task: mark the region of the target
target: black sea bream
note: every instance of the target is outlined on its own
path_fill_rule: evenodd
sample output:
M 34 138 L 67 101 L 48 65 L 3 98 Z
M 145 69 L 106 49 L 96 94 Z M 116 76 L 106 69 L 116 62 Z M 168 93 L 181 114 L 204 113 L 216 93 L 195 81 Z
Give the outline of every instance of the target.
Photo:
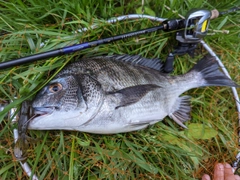
M 215 58 L 211 56 L 206 56 L 199 61 L 189 72 L 183 75 L 175 76 L 168 75 L 160 72 L 161 68 L 161 62 L 156 59 L 148 59 L 138 56 L 118 55 L 88 58 L 84 58 L 67 66 L 45 87 L 39 92 L 34 100 L 32 105 L 35 111 L 39 115 L 29 123 L 28 129 L 48 130 L 52 129 L 71 130 L 102 134 L 109 134 L 133 131 L 141 129 L 162 120 L 168 116 L 181 126 L 185 128 L 184 122 L 190 119 L 190 96 L 179 96 L 189 89 L 207 86 L 239 86 L 221 72 Z

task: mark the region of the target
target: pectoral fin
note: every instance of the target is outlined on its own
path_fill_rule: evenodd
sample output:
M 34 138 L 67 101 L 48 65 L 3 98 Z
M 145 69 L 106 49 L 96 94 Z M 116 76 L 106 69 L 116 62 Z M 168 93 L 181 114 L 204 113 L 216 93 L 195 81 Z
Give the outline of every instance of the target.
M 178 98 L 175 105 L 173 109 L 173 113 L 169 114 L 169 117 L 173 119 L 176 123 L 185 128 L 188 128 L 182 123 L 190 119 L 190 110 L 191 112 L 190 101 L 191 97 L 189 96 L 183 96 Z
M 108 92 L 108 94 L 113 96 L 115 97 L 117 101 L 117 106 L 114 108 L 116 109 L 133 104 L 137 102 L 142 98 L 149 92 L 161 87 L 157 85 L 151 84 L 147 84 L 145 85 L 140 85 L 129 87 L 113 92 Z

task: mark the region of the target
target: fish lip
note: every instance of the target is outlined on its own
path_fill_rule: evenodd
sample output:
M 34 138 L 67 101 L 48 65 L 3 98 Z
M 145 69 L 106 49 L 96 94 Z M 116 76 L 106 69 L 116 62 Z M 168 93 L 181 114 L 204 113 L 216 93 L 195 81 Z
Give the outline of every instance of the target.
M 34 115 L 40 116 L 52 114 L 54 112 L 55 108 L 56 107 L 34 107 Z

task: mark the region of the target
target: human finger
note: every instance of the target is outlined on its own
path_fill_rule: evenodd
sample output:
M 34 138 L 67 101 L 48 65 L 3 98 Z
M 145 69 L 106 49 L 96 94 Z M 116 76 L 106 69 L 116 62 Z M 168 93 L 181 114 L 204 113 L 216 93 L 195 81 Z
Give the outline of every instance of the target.
M 214 168 L 214 174 L 213 179 L 216 180 L 224 180 L 224 165 L 220 163 L 217 163 Z
M 224 174 L 225 180 L 235 180 L 235 176 L 233 172 L 232 168 L 230 164 L 226 163 L 225 165 L 224 163 Z
M 205 173 L 202 177 L 202 180 L 211 180 L 210 176 L 206 174 Z
M 240 180 L 240 176 L 238 175 L 233 175 L 235 176 L 235 180 Z

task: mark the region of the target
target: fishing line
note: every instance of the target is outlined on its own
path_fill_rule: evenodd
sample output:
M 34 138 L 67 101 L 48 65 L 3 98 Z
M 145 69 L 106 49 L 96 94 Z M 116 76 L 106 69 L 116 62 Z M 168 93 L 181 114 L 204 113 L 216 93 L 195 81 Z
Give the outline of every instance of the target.
M 62 48 L 57 50 L 50 51 L 45 54 L 43 53 L 35 55 L 34 59 L 32 56 L 31 56 L 18 59 L 17 63 L 14 63 L 10 61 L 0 63 L 0 69 L 8 68 L 9 67 L 14 66 L 19 63 L 21 64 L 26 62 L 38 60 L 37 58 L 46 58 L 61 55 L 65 53 L 63 52 L 71 53 L 69 52 L 74 52 L 78 50 L 83 49 L 101 44 L 108 43 L 112 41 L 115 41 L 134 36 L 139 34 L 143 34 L 161 29 L 162 31 L 163 27 L 162 26 L 158 26 L 158 27 L 151 28 L 140 31 L 135 32 L 130 33 L 104 39 L 99 41 L 103 41 L 102 42 L 98 42 L 99 40 L 95 41 L 89 42 L 90 44 L 86 43 L 75 45 L 74 44 L 73 49 L 69 47 Z M 130 14 L 132 15 L 126 15 L 111 19 L 105 22 L 109 23 L 113 23 L 124 20 L 131 19 L 140 19 L 144 18 L 149 19 L 155 21 L 161 22 L 167 19 L 162 18 L 159 18 L 147 15 Z M 215 56 L 220 66 L 223 70 L 224 74 L 228 76 L 231 79 L 227 70 L 218 57 L 206 43 L 202 40 L 200 42 L 203 46 L 211 55 Z M 34 180 L 38 179 L 36 175 L 32 173 L 30 166 L 29 166 L 26 161 L 25 163 L 20 162 L 20 163 L 22 167 L 29 177 L 31 177 L 31 175 Z M 233 94 L 236 100 L 237 107 L 239 115 L 239 125 L 240 123 L 240 111 L 239 98 L 237 93 L 236 88 L 232 88 Z M 218 14 L 222 15 L 228 13 L 234 12 L 238 10 L 240 10 L 240 8 L 233 8 L 229 10 L 224 12 L 221 12 Z M 14 139 L 15 143 L 19 137 L 18 131 L 19 130 L 15 129 L 13 131 L 14 135 Z M 76 31 L 77 32 L 83 32 L 88 30 L 90 29 L 84 28 Z M 15 114 L 16 108 L 15 108 L 11 110 L 11 115 Z M 89 28 L 93 29 L 99 27 L 96 25 L 94 25 Z M 239 160 L 240 154 L 240 152 L 237 156 L 237 160 Z M 16 116 L 13 118 L 13 122 L 16 121 Z M 2 105 L 1 108 L 2 110 Z
M 200 42 L 207 51 L 213 56 L 215 56 L 217 61 L 218 61 L 219 65 L 222 69 L 225 75 L 229 77 L 231 80 L 231 78 L 227 70 L 220 59 L 218 57 L 210 47 L 202 40 Z M 114 23 L 118 21 L 126 20 L 127 19 L 140 18 L 147 18 L 151 16 L 141 16 L 136 14 L 134 15 L 129 15 L 123 16 L 106 21 L 109 23 Z M 232 87 L 232 91 L 235 99 L 236 99 L 236 104 L 238 112 L 239 118 L 239 127 L 240 125 L 240 111 L 239 98 L 237 91 L 235 87 Z M 27 163 L 26 162 L 24 163 L 20 162 L 24 170 L 30 177 L 32 173 L 31 170 L 31 169 Z M 238 165 L 239 160 L 240 156 L 240 152 L 239 152 L 236 157 L 238 159 L 233 163 L 233 167 L 237 167 Z M 14 129 L 14 138 L 15 140 L 18 139 L 18 130 Z M 159 21 L 165 20 L 166 19 L 160 18 L 151 17 L 150 19 L 152 20 Z M 38 179 L 36 175 L 34 173 L 33 178 L 33 179 L 37 180 Z M 78 32 L 82 32 L 88 30 L 86 29 L 81 29 L 83 30 L 78 30 Z M 94 26 L 90 28 L 97 28 L 97 26 L 93 25 Z M 240 137 L 240 134 L 239 135 Z M 16 141 L 15 142 L 16 144 Z

